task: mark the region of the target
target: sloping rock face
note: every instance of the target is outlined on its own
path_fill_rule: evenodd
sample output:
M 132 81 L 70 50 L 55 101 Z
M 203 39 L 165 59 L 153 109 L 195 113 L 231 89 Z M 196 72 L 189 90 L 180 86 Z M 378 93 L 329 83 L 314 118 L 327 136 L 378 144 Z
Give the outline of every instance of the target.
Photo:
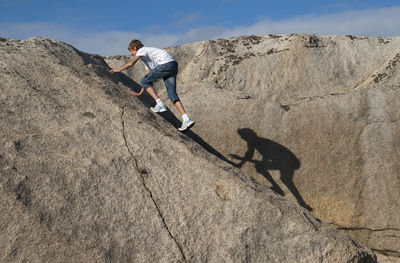
M 162 116 L 155 115 L 137 98 L 129 94 L 127 85 L 136 85 L 120 75 L 111 75 L 102 58 L 82 53 L 72 47 L 53 40 L 34 38 L 23 41 L 0 39 L 1 108 L 0 151 L 0 261 L 5 262 L 268 262 L 376 262 L 375 255 L 368 249 L 341 232 L 321 222 L 300 206 L 283 198 L 233 166 L 208 153 L 194 141 L 179 132 Z
M 400 37 L 384 38 L 344 36 L 284 35 L 267 35 L 214 40 L 177 47 L 168 49 L 180 61 L 180 70 L 178 91 L 186 108 L 197 123 L 193 130 L 225 158 L 226 162 L 236 165 L 259 182 L 305 207 L 318 217 L 340 229 L 347 232 L 376 251 L 394 256 L 400 256 L 400 136 Z M 130 57 L 107 57 L 106 62 L 113 66 L 127 61 Z M 140 66 L 126 73 L 139 82 L 144 69 Z M 162 87 L 161 97 L 167 98 Z

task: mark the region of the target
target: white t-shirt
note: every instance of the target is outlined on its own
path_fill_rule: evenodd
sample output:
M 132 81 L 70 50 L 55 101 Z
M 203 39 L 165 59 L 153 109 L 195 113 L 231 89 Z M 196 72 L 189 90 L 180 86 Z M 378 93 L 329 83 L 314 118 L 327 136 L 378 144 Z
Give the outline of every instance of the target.
M 174 57 L 166 51 L 162 49 L 150 47 L 141 47 L 137 52 L 136 56 L 142 56 L 141 60 L 145 65 L 146 69 L 154 69 L 156 66 L 167 63 L 172 61 L 176 61 Z

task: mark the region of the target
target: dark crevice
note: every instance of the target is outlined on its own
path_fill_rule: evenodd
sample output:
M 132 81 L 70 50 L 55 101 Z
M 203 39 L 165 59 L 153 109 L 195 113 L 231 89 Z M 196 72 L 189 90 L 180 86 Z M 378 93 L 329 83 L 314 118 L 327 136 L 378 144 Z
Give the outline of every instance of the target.
M 336 92 L 338 93 L 332 93 L 320 95 L 310 96 L 312 97 L 304 97 L 298 98 L 291 102 L 284 103 L 280 103 L 281 108 L 285 109 L 285 111 L 287 111 L 293 106 L 297 106 L 303 103 L 307 103 L 312 102 L 318 99 L 324 99 L 328 97 L 332 97 L 346 95 L 349 93 L 340 92 Z
M 164 226 L 172 239 L 174 241 L 178 248 L 185 263 L 186 262 L 187 262 L 183 249 L 171 232 L 165 221 L 165 220 L 159 206 L 153 196 L 153 194 L 149 188 L 147 186 L 145 180 L 145 174 L 147 173 L 145 169 L 139 167 L 137 158 L 134 155 L 130 149 L 128 145 L 125 127 L 124 115 L 125 113 L 125 107 L 122 107 L 121 121 L 123 137 L 127 150 L 131 156 L 134 160 L 136 169 L 140 175 L 141 181 L 143 186 L 148 193 L 152 201 L 156 208 Z
M 377 253 L 387 256 L 396 257 L 400 258 L 400 252 L 391 250 L 384 250 L 372 248 L 370 249 L 372 250 L 376 253 Z
M 351 227 L 341 226 L 337 224 L 333 223 L 328 223 L 331 225 L 340 230 L 355 231 L 360 231 L 364 230 L 372 232 L 376 232 L 391 231 L 400 231 L 400 229 L 394 228 L 388 228 L 374 229 L 363 227 Z
M 355 87 L 354 86 L 353 90 L 356 90 L 364 87 L 372 83 L 378 83 L 383 79 L 389 76 L 386 72 L 380 73 L 383 69 L 390 70 L 394 68 L 400 60 L 400 52 L 393 56 L 389 59 L 383 63 L 374 71 L 370 74 L 359 84 Z

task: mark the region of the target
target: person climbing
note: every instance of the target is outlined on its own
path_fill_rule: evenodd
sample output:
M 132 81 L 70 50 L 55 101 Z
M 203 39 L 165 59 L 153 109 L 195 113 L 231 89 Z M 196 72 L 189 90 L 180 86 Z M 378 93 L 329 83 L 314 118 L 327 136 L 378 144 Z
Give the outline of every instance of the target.
M 165 112 L 167 109 L 165 105 L 158 95 L 153 87 L 153 83 L 163 79 L 167 90 L 168 98 L 170 99 L 182 116 L 182 126 L 177 130 L 184 131 L 194 125 L 194 121 L 190 119 L 184 108 L 182 103 L 176 91 L 176 79 L 178 72 L 178 63 L 174 57 L 169 53 L 162 49 L 151 47 L 145 47 L 140 40 L 135 39 L 130 42 L 128 49 L 134 58 L 129 62 L 120 68 L 110 70 L 111 73 L 120 72 L 130 67 L 134 66 L 137 61 L 140 60 L 145 64 L 146 74 L 142 79 L 142 88 L 139 92 L 129 91 L 137 96 L 141 96 L 145 90 L 156 102 L 155 106 L 150 108 L 154 112 Z

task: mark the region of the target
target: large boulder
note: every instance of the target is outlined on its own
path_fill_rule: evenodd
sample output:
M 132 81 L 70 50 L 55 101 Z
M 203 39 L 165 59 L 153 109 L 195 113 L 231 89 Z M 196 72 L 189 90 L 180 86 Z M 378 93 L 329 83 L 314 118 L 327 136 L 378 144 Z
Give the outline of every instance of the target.
M 298 203 L 323 220 L 348 233 L 377 252 L 400 257 L 400 147 L 400 110 L 400 38 L 304 35 L 284 35 L 247 36 L 235 38 L 213 40 L 175 47 L 168 49 L 180 63 L 178 91 L 186 108 L 197 123 L 193 130 L 225 160 L 237 166 L 260 183 Z M 144 73 L 141 65 L 126 73 L 138 82 Z M 107 57 L 106 62 L 113 66 L 129 61 L 130 57 Z M 165 90 L 160 88 L 161 97 L 166 98 Z
M 177 130 L 171 123 L 175 117 L 169 112 L 164 117 L 153 114 L 143 102 L 130 94 L 127 85 L 138 85 L 119 74 L 110 74 L 107 66 L 101 57 L 82 53 L 70 46 L 53 40 L 32 38 L 24 41 L 0 39 L 0 114 L 1 118 L 0 141 L 0 261 L 5 262 L 282 262 L 376 262 L 376 257 L 370 250 L 343 233 L 320 221 L 305 209 L 275 193 L 238 169 L 204 150 L 199 144 Z

